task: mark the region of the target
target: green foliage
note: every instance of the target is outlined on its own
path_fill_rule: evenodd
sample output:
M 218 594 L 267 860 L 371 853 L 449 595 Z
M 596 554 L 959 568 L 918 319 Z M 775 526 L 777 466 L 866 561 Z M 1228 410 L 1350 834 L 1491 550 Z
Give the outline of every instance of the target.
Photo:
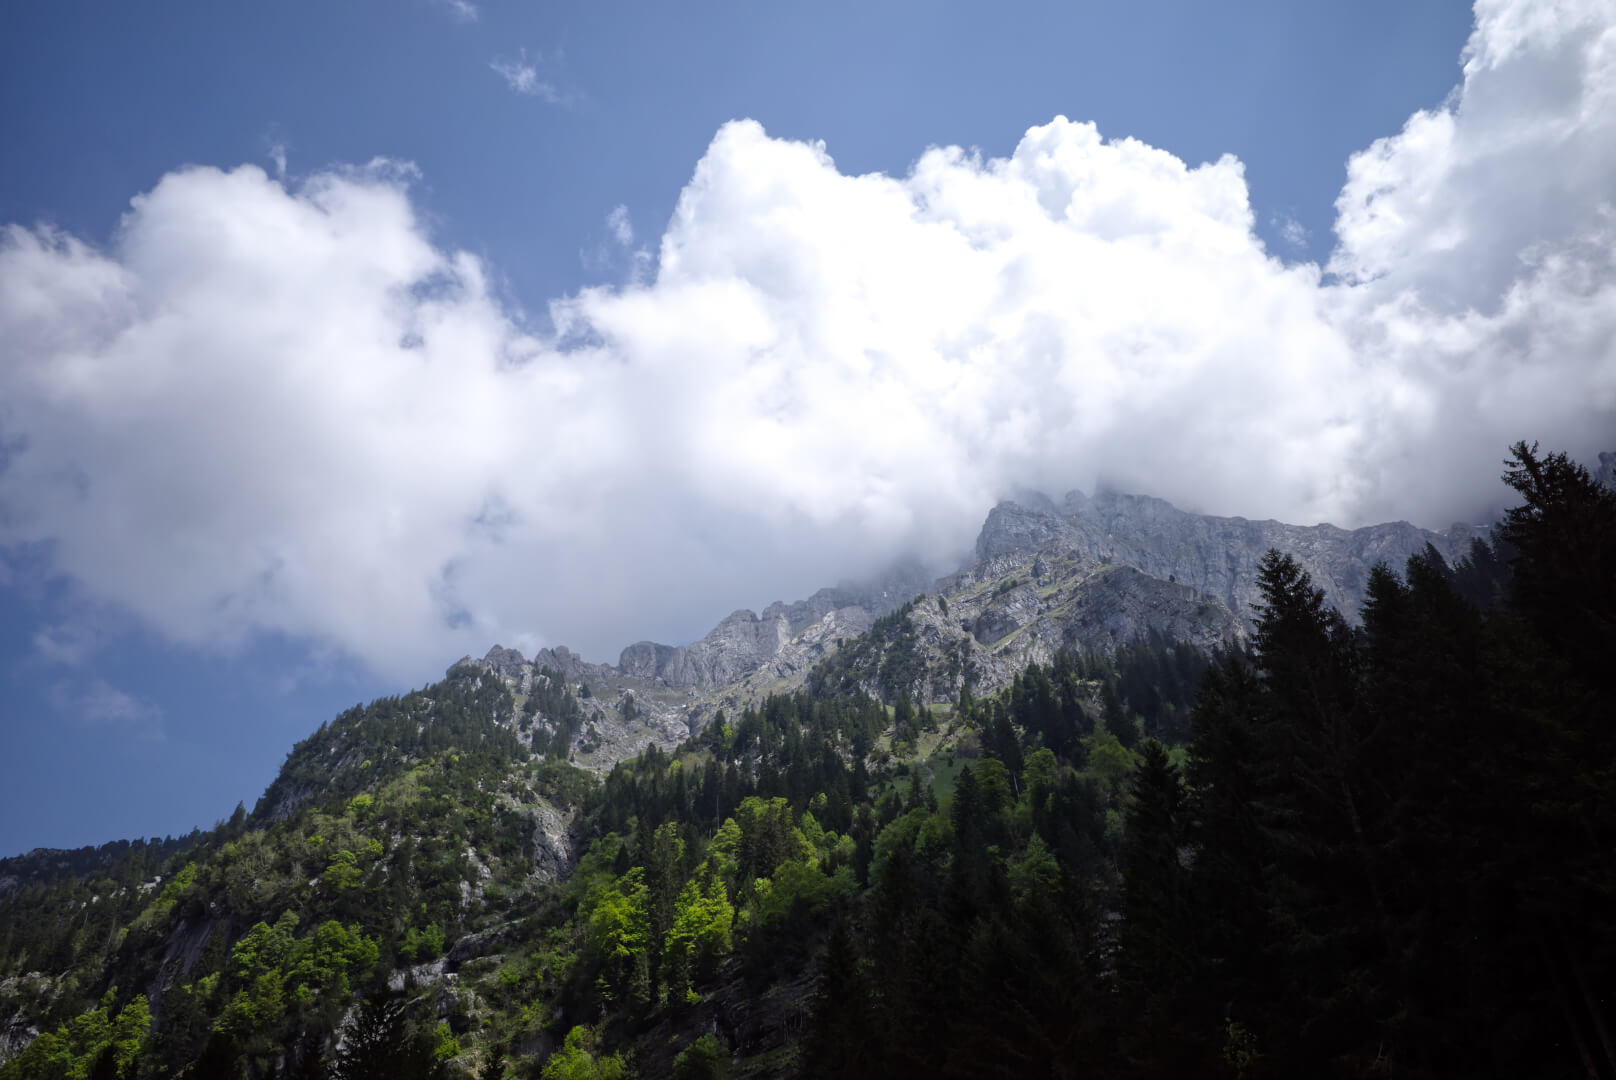
M 266 790 L 251 818 L 265 824 L 276 807 L 297 806 L 302 800 L 302 793 L 313 790 L 346 807 L 348 800 L 405 772 L 419 762 L 454 750 L 466 772 L 493 773 L 529 756 L 511 728 L 491 722 L 495 714 L 511 715 L 515 706 L 508 692 L 498 681 L 476 678 L 476 673 L 458 669 L 445 682 L 399 697 L 379 699 L 367 706 L 356 706 L 293 748 L 275 781 Z M 353 761 L 354 767 L 332 770 L 332 762 Z M 369 768 L 358 767 L 363 760 L 371 763 Z
M 443 1062 L 458 1056 L 462 1053 L 462 1048 L 459 1042 L 454 1036 L 448 1022 L 440 1022 L 433 1031 L 434 1039 L 433 1057 L 436 1061 Z
M 1061 866 L 1041 836 L 1035 832 L 1030 838 L 1025 849 L 1012 863 L 1009 870 L 1009 880 L 1017 900 L 1026 902 L 1056 894 L 1060 879 Z
M 330 1064 L 329 1074 L 333 1080 L 441 1080 L 448 1075 L 446 1051 L 455 1047 L 455 1041 L 445 1025 L 428 1026 L 412 1019 L 406 1002 L 392 997 L 374 996 L 360 1003 L 346 1029 L 341 1045 Z
M 673 1080 L 728 1080 L 731 1074 L 730 1058 L 714 1035 L 708 1034 L 696 1039 L 674 1059 L 672 1075 Z
M 838 871 L 840 878 L 830 879 L 815 865 L 798 862 L 788 862 L 780 865 L 771 877 L 757 879 L 753 885 L 757 924 L 763 928 L 778 924 L 796 915 L 810 916 L 820 911 L 839 893 L 851 893 L 853 886 L 851 870 L 845 867 Z
M 232 949 L 231 985 L 239 987 L 226 1003 L 214 1029 L 236 1043 L 250 1046 L 273 1038 L 284 1024 L 306 1019 L 323 1012 L 328 1016 L 345 1007 L 354 980 L 367 974 L 380 957 L 377 941 L 362 934 L 357 926 L 345 926 L 334 920 L 325 921 L 306 937 L 296 938 L 297 915 L 287 910 L 273 926 L 260 921 Z
M 336 853 L 324 872 L 322 877 L 327 887 L 338 892 L 359 887 L 362 877 L 362 873 L 357 864 L 357 856 L 351 851 L 343 850 Z
M 1187 831 L 1184 794 L 1179 775 L 1161 744 L 1150 739 L 1142 744 L 1140 762 L 1133 778 L 1122 853 L 1124 887 L 1122 908 L 1120 988 L 1130 1009 L 1144 1022 L 1140 1025 L 1147 1045 L 1133 1049 L 1136 1057 L 1160 1053 L 1161 1036 L 1170 1029 L 1174 1005 L 1193 964 L 1193 944 L 1190 938 L 1191 914 L 1186 873 L 1178 855 Z
M 409 927 L 399 948 L 399 955 L 407 960 L 422 962 L 430 961 L 442 953 L 445 946 L 445 937 L 441 928 L 435 923 L 429 923 L 425 928 Z
M 709 868 L 705 884 L 693 879 L 686 883 L 680 893 L 672 925 L 667 933 L 663 948 L 663 966 L 671 992 L 682 994 L 688 988 L 691 977 L 703 978 L 711 976 L 719 959 L 730 950 L 735 913 L 722 880 Z
M 42 1033 L 16 1058 L 0 1066 L 0 1077 L 4 1080 L 85 1080 L 91 1076 L 133 1077 L 148 1045 L 150 1033 L 150 1014 L 146 997 L 138 994 L 112 1016 L 116 993 L 114 988 L 106 992 L 98 1006 L 77 1016 L 54 1031 Z
M 297 1061 L 314 1059 L 356 994 L 379 990 L 392 962 L 440 955 L 471 920 L 493 918 L 503 890 L 528 880 L 530 821 L 502 804 L 531 797 L 530 778 L 518 767 L 525 755 L 507 727 L 513 704 L 502 687 L 458 674 L 435 687 L 348 711 L 300 744 L 252 817 L 242 808 L 214 832 L 170 844 L 112 845 L 85 866 L 105 867 L 93 876 L 27 884 L 1 900 L 0 974 L 49 969 L 48 996 L 23 983 L 17 992 L 0 988 L 0 1005 L 50 1029 L 95 1008 L 87 989 L 113 981 L 148 986 L 162 965 L 187 954 L 188 982 L 166 985 L 160 1021 L 148 1047 L 148 1069 L 171 1075 L 202 1056 L 222 1071 L 263 1071 L 284 1054 Z M 586 799 L 595 783 L 566 766 L 542 768 L 556 803 Z M 462 904 L 459 882 L 468 877 L 467 848 L 493 873 L 484 903 Z M 250 928 L 235 942 L 228 937 L 231 926 Z M 178 955 L 173 942 L 196 934 Z
M 594 774 L 573 765 L 561 758 L 551 757 L 535 766 L 533 776 L 538 791 L 558 804 L 566 806 L 581 806 L 589 803 L 599 790 L 599 782 Z
M 650 993 L 650 949 L 652 934 L 648 894 L 643 867 L 633 867 L 621 878 L 597 891 L 588 906 L 588 938 L 591 951 L 601 972 L 597 984 L 606 1000 L 646 1003 Z
M 171 908 L 194 882 L 196 877 L 196 869 L 194 864 L 186 864 L 170 881 L 165 884 L 159 898 L 158 905 Z
M 1082 741 L 1087 761 L 1085 772 L 1114 791 L 1119 791 L 1131 776 L 1139 761 L 1138 755 L 1128 749 L 1111 732 L 1107 731 L 1084 737 Z
M 1188 880 L 1197 970 L 1161 1008 L 1176 1014 L 1181 1042 L 1195 1032 L 1206 1055 L 1241 1073 L 1292 1074 L 1329 1060 L 1345 1072 L 1420 1075 L 1547 1075 L 1604 1069 L 1601 1007 L 1592 992 L 1616 970 L 1615 888 L 1604 853 L 1616 839 L 1616 798 L 1600 771 L 1616 752 L 1609 716 L 1616 713 L 1607 671 L 1616 592 L 1610 557 L 1616 498 L 1564 459 L 1517 444 L 1507 477 L 1526 501 L 1507 514 L 1495 547 L 1479 541 L 1456 568 L 1431 549 L 1409 561 L 1401 577 L 1381 566 L 1370 577 L 1362 632 L 1349 631 L 1294 561 L 1276 552 L 1263 561 L 1264 601 L 1250 662 L 1231 657 L 1208 674 L 1195 713 L 1197 735 L 1189 760 L 1191 841 L 1198 849 Z M 1161 881 L 1160 861 L 1127 873 L 1128 883 Z M 1164 943 L 1152 940 L 1132 947 L 1146 963 Z
M 841 647 L 812 671 L 809 682 L 810 691 L 818 696 L 856 696 L 872 688 L 880 700 L 889 704 L 918 692 L 927 674 L 924 656 L 919 648 L 917 631 L 910 616 L 913 609 L 912 600 L 890 614 L 878 618 L 867 633 Z
M 880 1044 L 872 983 L 859 956 L 851 929 L 843 917 L 833 923 L 817 978 L 813 1023 L 805 1041 L 805 1073 L 811 1077 L 862 1077 L 879 1075 L 874 1067 L 879 1060 Z
M 625 1074 L 625 1067 L 621 1056 L 616 1054 L 600 1054 L 597 1036 L 584 1027 L 573 1027 L 567 1035 L 564 1044 L 546 1062 L 541 1075 L 542 1080 L 620 1080 Z
M 543 752 L 548 761 L 563 763 L 567 761 L 573 743 L 583 724 L 583 712 L 561 672 L 546 666 L 536 674 L 533 687 L 523 707 L 524 725 L 530 727 L 534 718 L 542 718 L 551 725 L 551 734 L 547 742 L 534 738 L 534 750 Z M 588 686 L 580 685 L 580 695 L 586 699 L 590 696 Z

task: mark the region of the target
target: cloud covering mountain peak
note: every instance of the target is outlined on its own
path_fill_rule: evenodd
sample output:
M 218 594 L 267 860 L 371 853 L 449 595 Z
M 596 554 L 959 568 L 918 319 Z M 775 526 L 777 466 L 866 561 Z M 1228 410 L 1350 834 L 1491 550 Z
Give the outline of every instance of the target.
M 132 612 L 176 640 L 204 645 L 278 633 L 344 650 L 386 673 L 413 677 L 498 639 L 528 650 L 563 638 L 602 658 L 633 638 L 692 636 L 733 606 L 797 596 L 913 552 L 942 562 L 967 549 L 988 507 L 1013 488 L 1117 487 L 1156 494 L 1193 510 L 1347 525 L 1401 517 L 1441 526 L 1495 502 L 1497 462 L 1508 441 L 1538 436 L 1585 458 L 1606 445 L 1616 414 L 1616 16 L 1608 3 L 1517 4 L 1481 2 L 1459 85 L 1447 101 L 1352 158 L 1337 206 L 1337 247 L 1326 267 L 1276 258 L 1259 240 L 1242 164 L 1231 156 L 1192 167 L 1166 151 L 1062 118 L 1030 129 L 1006 159 L 934 146 L 903 176 L 843 174 L 824 145 L 772 138 L 754 121 L 726 123 L 703 155 L 661 238 L 653 274 L 552 301 L 548 327 L 528 318 L 490 284 L 498 270 L 434 240 L 406 167 L 384 161 L 283 182 L 255 167 L 179 169 L 138 197 L 105 247 L 43 227 L 7 227 L 0 248 L 0 545 L 34 547 L 89 600 Z

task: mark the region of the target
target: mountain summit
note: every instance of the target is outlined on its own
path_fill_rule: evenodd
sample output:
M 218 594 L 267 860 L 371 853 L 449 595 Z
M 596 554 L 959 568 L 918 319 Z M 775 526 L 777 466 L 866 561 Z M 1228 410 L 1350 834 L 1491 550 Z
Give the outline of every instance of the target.
M 1258 598 L 1256 572 L 1263 553 L 1272 548 L 1291 554 L 1325 592 L 1326 600 L 1356 622 L 1370 570 L 1380 561 L 1397 568 L 1432 544 L 1450 563 L 1469 553 L 1472 541 L 1487 537 L 1491 526 L 1455 524 L 1439 534 L 1400 521 L 1348 530 L 1327 524 L 1302 526 L 1186 512 L 1159 498 L 1110 492 L 1090 496 L 1072 490 L 1057 505 L 1046 499 L 1031 506 L 1006 501 L 992 509 L 975 545 L 979 562 L 1014 553 L 1053 551 L 1133 568 L 1153 577 L 1186 585 L 1200 594 L 1216 599 L 1247 621 Z

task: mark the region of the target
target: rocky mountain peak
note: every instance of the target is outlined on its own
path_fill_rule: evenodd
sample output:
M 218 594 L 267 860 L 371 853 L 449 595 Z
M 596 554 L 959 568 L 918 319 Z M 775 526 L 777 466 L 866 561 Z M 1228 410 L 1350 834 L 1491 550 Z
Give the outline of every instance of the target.
M 520 679 L 525 669 L 530 666 L 522 653 L 514 649 L 507 649 L 497 644 L 484 656 L 484 663 L 494 671 L 505 677 Z
M 1053 549 L 1061 550 L 1076 539 L 1066 519 L 1045 499 L 1046 507 L 1030 507 L 1017 502 L 1001 502 L 990 511 L 976 541 L 975 552 L 978 563 L 986 562 L 1000 556 Z
M 605 741 L 619 757 L 618 739 L 671 745 L 723 705 L 800 685 L 814 665 L 920 594 L 935 594 L 935 600 L 915 608 L 911 618 L 936 670 L 958 672 L 925 685 L 945 697 L 967 666 L 978 672 L 985 690 L 1031 661 L 1046 662 L 1061 647 L 1107 652 L 1152 634 L 1210 649 L 1244 636 L 1253 616 L 1260 559 L 1273 547 L 1299 560 L 1332 605 L 1356 622 L 1370 571 L 1381 561 L 1397 569 L 1430 545 L 1451 562 L 1467 554 L 1473 540 L 1487 536 L 1488 526 L 1459 523 L 1437 533 L 1399 521 L 1346 530 L 1326 523 L 1309 526 L 1189 513 L 1160 498 L 1110 491 L 1088 494 L 1073 489 L 1057 501 L 1030 491 L 992 507 L 976 539 L 974 564 L 940 579 L 915 560 L 900 562 L 873 579 L 821 589 L 805 599 L 731 612 L 700 640 L 679 647 L 643 640 L 624 648 L 616 665 L 591 664 L 562 645 L 541 650 L 529 661 L 516 650 L 495 645 L 481 661 L 460 661 L 496 675 L 518 694 L 530 693 L 538 672 L 551 668 L 579 690 L 588 685 L 598 697 L 586 709 L 601 726 L 618 725 L 622 714 L 640 717 Z M 1616 452 L 1599 454 L 1598 481 L 1616 488 Z M 622 706 L 632 693 L 635 709 Z
M 841 633 L 863 633 L 876 619 L 932 587 L 933 575 L 920 563 L 906 559 L 870 580 L 820 589 L 803 601 L 770 603 L 760 615 L 744 608 L 730 614 L 702 639 L 686 646 L 668 646 L 649 641 L 636 642 L 621 653 L 617 670 L 624 675 L 646 679 L 668 687 L 707 689 L 727 685 L 765 666 L 786 651 L 788 643 L 833 616 Z
M 1371 567 L 1382 561 L 1398 569 L 1430 543 L 1451 562 L 1467 553 L 1472 539 L 1488 535 L 1488 526 L 1457 524 L 1442 532 L 1424 530 L 1402 521 L 1346 530 L 1327 524 L 1307 526 L 1189 513 L 1160 498 L 1111 492 L 1089 495 L 1072 490 L 1055 507 L 1046 500 L 1038 507 L 1002 502 L 990 513 L 977 541 L 978 561 L 1031 552 L 1073 555 L 1103 563 L 1126 566 L 1217 600 L 1248 622 L 1258 598 L 1257 571 L 1262 555 L 1271 547 L 1293 555 L 1326 593 L 1326 600 L 1356 622 Z

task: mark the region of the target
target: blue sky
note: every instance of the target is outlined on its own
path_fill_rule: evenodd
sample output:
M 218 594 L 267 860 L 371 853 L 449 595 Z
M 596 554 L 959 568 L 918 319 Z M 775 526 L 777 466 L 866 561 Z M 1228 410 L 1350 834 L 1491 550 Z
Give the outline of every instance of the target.
M 1472 16 L 1464 3 L 1330 5 L 1170 3 L 990 6 L 965 4 L 696 5 L 480 4 L 469 21 L 428 0 L 401 3 L 167 5 L 159 18 L 146 6 L 64 3 L 11 12 L 4 44 L 4 136 L 12 166 L 0 191 L 0 217 L 9 222 L 52 221 L 84 237 L 104 239 L 135 194 L 180 164 L 269 163 L 271 146 L 283 145 L 293 172 L 384 156 L 416 162 L 423 174 L 421 196 L 446 240 L 488 255 L 521 300 L 535 304 L 602 275 L 582 265 L 577 253 L 600 241 L 605 212 L 626 204 L 643 230 L 659 228 L 719 124 L 752 116 L 778 137 L 825 140 L 844 172 L 903 172 L 926 146 L 954 144 L 1007 154 L 1026 127 L 1060 114 L 1095 122 L 1106 136 L 1132 135 L 1194 163 L 1232 152 L 1247 164 L 1265 235 L 1282 214 L 1309 229 L 1308 254 L 1323 258 L 1347 156 L 1450 91 Z M 524 58 L 566 104 L 511 93 L 489 64 Z
M 1611 428 L 1609 135 L 1611 4 L 1451 3 L 606 5 L 346 1 L 342 3 L 20 5 L 0 22 L 0 530 L 0 854 L 205 827 L 262 790 L 292 742 L 350 703 L 428 682 L 462 652 L 566 642 L 603 661 L 635 638 L 690 639 L 736 606 L 762 607 L 915 549 L 945 564 L 1004 490 L 1116 482 L 1211 511 L 1352 523 L 1400 515 L 1436 525 L 1489 509 L 1504 443 L 1536 435 L 1587 455 Z

